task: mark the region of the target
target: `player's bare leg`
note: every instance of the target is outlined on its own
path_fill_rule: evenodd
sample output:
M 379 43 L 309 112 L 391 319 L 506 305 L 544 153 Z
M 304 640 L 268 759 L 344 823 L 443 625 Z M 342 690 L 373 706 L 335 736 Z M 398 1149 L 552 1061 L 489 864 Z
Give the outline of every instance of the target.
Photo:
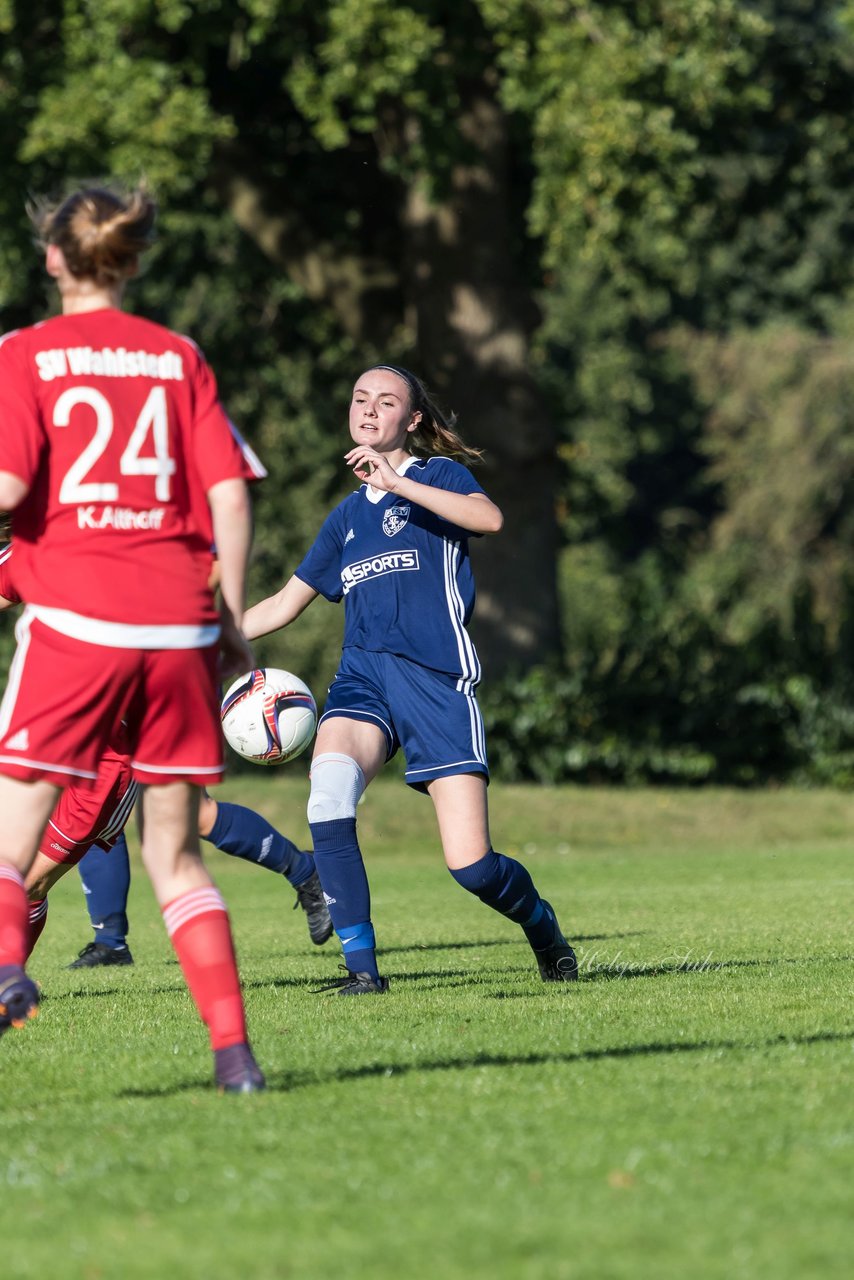
M 59 787 L 42 779 L 28 784 L 6 776 L 0 776 L 0 811 L 3 815 L 3 829 L 0 835 L 0 1035 L 11 1026 L 21 1026 L 36 1013 L 39 998 L 36 986 L 25 974 L 24 967 L 29 941 L 29 907 L 24 879 L 34 860 L 42 834 L 59 795 Z
M 162 911 L 166 927 L 199 1013 L 209 1029 L 215 1060 L 216 1082 L 224 1092 L 252 1092 L 264 1087 L 264 1078 L 252 1056 L 247 1037 L 244 1009 L 230 926 L 225 905 L 202 862 L 198 832 L 199 788 L 182 782 L 143 788 L 143 860 Z
M 486 780 L 483 774 L 460 774 L 436 779 L 426 785 L 435 807 L 446 863 L 456 881 L 490 907 L 521 926 L 536 957 L 540 974 L 544 981 L 569 981 L 577 978 L 578 972 L 574 951 L 563 936 L 551 905 L 540 897 L 526 868 L 516 860 L 494 851 L 489 837 Z
M 202 861 L 198 832 L 199 788 L 187 783 L 176 782 L 164 785 L 143 787 L 142 796 L 142 860 L 161 908 L 180 894 L 212 885 L 211 878 Z
M 451 871 L 471 865 L 483 858 L 491 846 L 488 817 L 486 780 L 482 774 L 470 773 L 435 779 L 426 785 L 435 809 L 446 864 Z
M 60 787 L 43 779 L 32 782 L 25 782 L 0 774 L 0 811 L 3 815 L 2 831 L 0 835 L 0 863 L 14 866 L 21 876 L 26 875 L 35 857 L 40 840 L 60 793 Z

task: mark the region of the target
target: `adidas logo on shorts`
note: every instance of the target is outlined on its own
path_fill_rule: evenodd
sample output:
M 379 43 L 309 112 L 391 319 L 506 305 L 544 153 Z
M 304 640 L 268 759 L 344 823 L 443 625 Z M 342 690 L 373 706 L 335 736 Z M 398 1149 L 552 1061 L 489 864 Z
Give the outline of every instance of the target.
M 5 744 L 6 749 L 23 751 L 29 749 L 29 736 L 27 728 L 23 728 L 13 735 Z

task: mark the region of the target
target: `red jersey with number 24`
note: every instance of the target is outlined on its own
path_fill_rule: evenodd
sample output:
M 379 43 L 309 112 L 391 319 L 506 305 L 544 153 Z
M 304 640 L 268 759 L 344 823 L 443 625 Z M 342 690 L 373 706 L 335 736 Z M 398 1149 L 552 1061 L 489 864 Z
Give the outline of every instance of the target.
M 261 478 L 265 470 L 244 445 L 219 402 L 214 376 L 195 343 L 150 321 L 113 308 L 62 316 L 0 338 L 0 468 L 26 481 L 31 490 L 14 514 L 15 586 L 26 603 L 111 622 L 147 626 L 204 625 L 217 621 L 209 580 L 213 534 L 207 491 L 221 480 Z

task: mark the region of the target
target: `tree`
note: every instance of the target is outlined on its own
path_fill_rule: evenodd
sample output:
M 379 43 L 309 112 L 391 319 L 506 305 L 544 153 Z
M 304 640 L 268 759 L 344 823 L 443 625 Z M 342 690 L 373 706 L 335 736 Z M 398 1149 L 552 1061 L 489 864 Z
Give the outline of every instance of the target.
M 330 349 L 336 357 L 335 393 L 374 358 L 410 360 L 458 415 L 467 438 L 487 451 L 486 485 L 506 511 L 506 535 L 479 548 L 479 637 L 493 668 L 539 660 L 557 651 L 554 427 L 533 375 L 528 352 L 538 315 L 525 269 L 523 209 L 508 177 L 519 141 L 498 101 L 492 42 L 476 4 L 421 6 L 342 0 L 312 7 L 264 2 L 144 5 L 131 0 L 69 0 L 60 6 L 61 59 L 29 58 L 42 44 L 38 22 L 22 12 L 14 15 L 15 56 L 7 54 L 4 121 L 25 126 L 17 147 L 17 195 L 51 170 L 69 178 L 99 170 L 148 175 L 165 200 L 164 230 L 181 230 L 184 243 L 165 244 L 161 269 L 170 281 L 169 294 L 152 281 L 143 291 L 144 303 L 198 333 L 228 390 L 248 374 L 257 384 L 252 404 L 239 392 L 254 433 L 291 455 L 297 444 L 290 429 L 272 430 L 270 398 L 292 374 L 278 352 L 299 352 L 317 364 L 308 386 L 329 388 Z M 342 482 L 328 473 L 332 457 L 344 449 L 339 426 L 335 446 L 321 451 L 318 500 L 332 495 Z M 21 262 L 21 216 L 6 248 L 7 280 Z M 333 417 L 326 405 L 313 411 L 312 446 Z M 261 563 L 269 564 L 268 521 L 258 522 Z M 15 310 L 25 320 L 38 311 L 32 296 Z M 231 285 L 214 274 L 224 268 L 233 273 Z M 235 301 L 245 334 L 236 334 Z
M 612 726 L 644 701 L 654 709 L 682 663 L 690 708 L 680 725 L 714 724 L 718 701 L 732 697 L 733 626 L 755 619 L 751 643 L 739 656 L 739 688 L 770 653 L 778 674 L 805 661 L 818 674 L 852 615 L 841 567 L 849 554 L 849 523 L 818 496 L 829 457 L 844 471 L 846 416 L 832 408 L 798 419 L 795 406 L 841 396 L 847 367 L 832 339 L 848 337 L 852 312 L 854 3 L 850 0 L 324 0 L 65 0 L 36 6 L 0 1 L 0 144 L 8 161 L 0 197 L 0 282 L 4 329 L 43 314 L 43 288 L 22 212 L 24 195 L 107 171 L 131 180 L 146 172 L 164 199 L 162 262 L 139 285 L 142 306 L 199 339 L 219 372 L 225 398 L 274 472 L 260 496 L 253 594 L 273 588 L 296 564 L 326 507 L 344 493 L 342 420 L 352 375 L 377 357 L 415 364 L 460 417 L 464 433 L 487 452 L 485 483 L 509 516 L 504 536 L 480 541 L 479 638 L 489 672 L 530 667 L 560 653 L 562 621 L 572 682 L 581 671 L 633 685 L 633 699 L 605 697 Z M 723 410 L 767 393 L 760 365 L 781 369 L 791 357 L 800 373 L 775 403 L 791 428 L 815 433 L 797 493 L 782 485 L 778 457 Z M 796 563 L 771 583 L 730 529 L 770 532 L 782 501 L 815 517 L 818 541 L 799 543 L 794 519 L 785 534 Z M 320 679 L 330 673 L 338 638 L 327 611 L 314 609 L 287 640 L 287 662 L 274 642 L 261 653 Z M 745 449 L 754 464 L 749 486 L 738 470 Z
M 696 606 L 717 617 L 722 630 L 736 643 L 750 641 L 772 620 L 790 633 L 807 600 L 813 625 L 825 630 L 824 650 L 829 660 L 850 617 L 854 582 L 850 566 L 854 543 L 854 416 L 851 396 L 854 368 L 849 341 L 805 333 L 791 327 L 774 326 L 721 338 L 687 332 L 674 339 L 683 349 L 707 408 L 704 437 L 710 477 L 721 489 L 720 511 L 710 525 L 708 539 L 693 559 L 685 581 Z M 841 656 L 843 669 L 851 669 L 847 652 Z

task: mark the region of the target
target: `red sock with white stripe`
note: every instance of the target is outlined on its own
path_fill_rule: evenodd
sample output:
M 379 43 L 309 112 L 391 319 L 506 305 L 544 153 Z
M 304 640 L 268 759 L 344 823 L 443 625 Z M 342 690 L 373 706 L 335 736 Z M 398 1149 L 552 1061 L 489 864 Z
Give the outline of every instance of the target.
M 29 921 L 26 958 L 28 959 L 35 947 L 42 933 L 46 923 L 48 911 L 48 898 L 29 901 Z
M 9 965 L 22 966 L 28 953 L 27 946 L 29 931 L 29 906 L 23 879 L 16 867 L 0 861 L 0 966 Z
M 162 910 L 166 928 L 199 1013 L 209 1029 L 212 1048 L 217 1050 L 248 1041 L 244 1010 L 229 920 L 225 905 L 217 889 L 210 886 L 188 891 L 165 905 Z

